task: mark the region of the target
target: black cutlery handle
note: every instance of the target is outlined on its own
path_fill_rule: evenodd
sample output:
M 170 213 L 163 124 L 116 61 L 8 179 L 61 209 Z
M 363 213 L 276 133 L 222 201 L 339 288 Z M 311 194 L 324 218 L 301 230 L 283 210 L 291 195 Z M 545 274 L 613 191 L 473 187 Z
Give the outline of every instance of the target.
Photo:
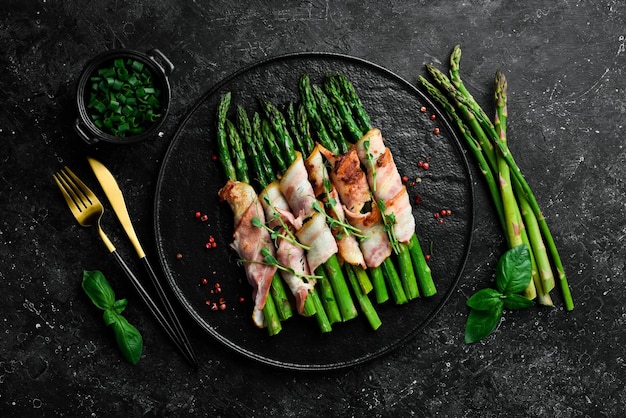
M 166 319 L 148 292 L 135 275 L 127 264 L 115 249 L 111 253 L 128 278 L 138 294 L 151 313 L 157 320 L 158 322 L 179 350 L 192 365 L 196 366 L 195 359 L 189 357 L 187 353 L 172 326 Z
M 159 279 L 156 274 L 154 269 L 149 261 L 147 255 L 141 258 L 142 263 L 148 274 L 157 292 L 157 294 L 162 304 L 165 308 L 165 314 L 169 319 L 173 326 L 174 330 L 182 341 L 187 350 L 189 357 L 193 359 L 197 365 L 197 360 L 195 354 L 182 325 L 173 308 Z

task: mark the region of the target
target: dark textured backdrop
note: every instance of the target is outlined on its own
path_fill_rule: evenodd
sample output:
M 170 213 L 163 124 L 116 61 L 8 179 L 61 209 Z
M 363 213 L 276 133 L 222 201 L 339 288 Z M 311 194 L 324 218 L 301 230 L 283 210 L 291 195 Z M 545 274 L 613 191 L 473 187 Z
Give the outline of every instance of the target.
M 3 1 L 0 10 L 0 141 L 0 295 L 0 416 L 140 416 L 200 414 L 214 416 L 303 416 L 324 412 L 334 416 L 620 416 L 626 408 L 624 275 L 625 200 L 623 139 L 626 110 L 623 67 L 626 60 L 626 3 L 617 0 L 497 1 L 484 0 L 400 1 L 162 1 L 38 1 Z M 311 51 L 340 52 L 376 62 L 414 83 L 426 62 L 444 66 L 455 43 L 463 47 L 462 71 L 466 83 L 483 106 L 491 111 L 492 78 L 497 68 L 505 71 L 509 81 L 509 135 L 511 147 L 547 215 L 571 283 L 576 309 L 568 314 L 555 291 L 556 308 L 507 312 L 499 330 L 485 341 L 471 346 L 463 343 L 467 296 L 491 282 L 495 262 L 505 247 L 484 187 L 476 174 L 476 225 L 470 257 L 459 286 L 439 316 L 416 338 L 392 354 L 347 370 L 310 374 L 275 370 L 250 362 L 218 345 L 192 323 L 187 326 L 203 366 L 196 373 L 186 366 L 139 303 L 132 303 L 127 312 L 150 342 L 138 367 L 122 361 L 98 314 L 80 291 L 81 270 L 98 268 L 112 275 L 120 274 L 93 233 L 74 224 L 50 177 L 63 163 L 84 171 L 87 151 L 103 160 L 120 177 L 137 216 L 137 228 L 144 237 L 151 237 L 154 186 L 160 163 L 175 127 L 195 99 L 228 74 L 261 59 L 288 52 Z M 89 58 L 113 46 L 115 37 L 125 46 L 143 51 L 157 47 L 174 62 L 172 113 L 159 140 L 119 148 L 102 144 L 91 150 L 73 133 L 73 84 Z M 117 242 L 126 242 L 118 230 L 109 228 Z M 153 244 L 146 246 L 155 259 Z

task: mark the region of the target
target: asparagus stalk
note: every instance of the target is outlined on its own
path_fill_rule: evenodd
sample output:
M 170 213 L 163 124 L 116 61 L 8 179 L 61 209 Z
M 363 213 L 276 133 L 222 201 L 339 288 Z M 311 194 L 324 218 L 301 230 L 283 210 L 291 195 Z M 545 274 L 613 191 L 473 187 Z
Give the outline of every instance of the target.
M 314 95 L 313 94 L 309 75 L 307 73 L 300 78 L 299 87 L 302 99 L 308 118 L 316 132 L 319 142 L 326 148 L 335 154 L 339 154 L 339 149 L 335 142 L 331 138 L 325 126 L 322 121 L 321 115 L 319 114 L 318 109 Z
M 341 118 L 343 124 L 347 129 L 352 139 L 352 142 L 356 142 L 363 136 L 363 131 L 357 124 L 352 115 L 352 112 L 349 107 L 343 99 L 341 91 L 341 87 L 338 78 L 333 75 L 329 75 L 325 80 L 323 86 L 328 97 L 337 110 L 338 113 Z
M 496 156 L 493 144 L 486 135 L 475 115 L 467 105 L 462 94 L 455 89 L 446 75 L 438 69 L 432 65 L 427 65 L 427 70 L 440 87 L 446 92 L 461 115 L 472 130 L 479 143 L 490 168 L 495 175 L 499 170 L 497 163 Z
M 262 168 L 263 164 L 257 151 L 257 147 L 254 145 L 252 137 L 252 127 L 246 111 L 244 107 L 238 104 L 236 107 L 237 112 L 236 123 L 236 128 L 240 133 L 242 138 L 242 142 L 247 145 L 248 152 L 247 154 L 253 167 L 253 172 L 255 173 L 256 179 L 262 189 L 268 184 L 265 174 Z
M 506 224 L 505 232 L 508 237 L 509 247 L 512 248 L 523 244 L 525 240 L 522 237 L 522 232 L 526 228 L 521 218 L 521 214 L 513 190 L 509 167 L 506 162 L 502 157 L 501 153 L 496 151 L 496 159 L 498 167 L 498 171 L 501 195 L 503 205 Z M 494 100 L 495 98 L 496 111 L 494 119 L 495 125 L 495 132 L 497 136 L 497 141 L 506 141 L 506 119 L 507 115 L 506 100 L 506 81 L 501 77 L 496 77 Z M 534 280 L 531 280 L 525 291 L 525 296 L 529 299 L 533 299 L 537 297 L 537 292 Z
M 302 133 L 299 131 L 296 112 L 296 108 L 293 102 L 289 102 L 286 110 L 288 131 L 294 141 L 296 148 L 300 150 L 304 153 L 308 155 L 308 152 L 303 151 L 306 147 Z
M 518 203 L 514 205 L 516 212 L 515 214 L 519 219 L 520 224 L 524 225 L 523 234 L 523 241 L 528 245 L 531 250 L 532 276 L 533 280 L 529 286 L 533 285 L 538 299 L 541 304 L 551 306 L 552 302 L 549 293 L 550 289 L 546 288 L 542 280 L 542 276 L 548 280 L 551 278 L 553 283 L 553 275 L 541 237 L 537 232 L 538 226 L 533 213 L 529 210 L 529 205 L 525 196 L 520 193 L 519 181 L 514 178 L 512 180 L 513 184 L 511 192 L 512 197 L 517 191 Z M 506 102 L 507 84 L 506 78 L 502 72 L 498 71 L 495 78 L 495 94 L 496 112 L 494 120 L 494 127 L 497 135 L 495 141 L 506 146 L 506 130 L 507 106 Z M 503 169 L 507 172 L 510 181 L 510 170 L 506 162 L 502 157 L 498 147 L 497 152 L 499 164 L 505 166 Z M 529 239 L 527 227 L 530 223 L 532 230 L 532 235 Z M 539 262 L 536 261 L 538 256 L 540 257 Z
M 263 139 L 269 153 L 269 157 L 274 163 L 277 170 L 282 173 L 287 169 L 288 165 L 285 160 L 279 147 L 274 134 L 271 126 L 268 120 L 264 118 L 261 121 L 261 131 Z M 270 177 L 275 179 L 275 176 Z
M 319 85 L 312 84 L 312 91 L 320 112 L 321 119 L 325 122 L 325 126 L 327 127 L 331 137 L 336 145 L 341 154 L 346 153 L 350 146 L 344 138 L 342 131 L 342 121 L 331 102 Z
M 297 128 L 301 135 L 302 139 L 302 146 L 301 151 L 305 155 L 309 155 L 313 149 L 315 145 L 311 135 L 309 121 L 308 122 L 307 112 L 304 105 L 301 103 L 298 107 L 296 117 Z
M 282 152 L 287 166 L 289 166 L 291 162 L 295 160 L 296 156 L 294 144 L 290 136 L 284 116 L 272 103 L 266 100 L 260 99 L 261 106 L 269 123 L 274 130 L 277 141 L 280 141 L 279 148 Z
M 365 292 L 362 291 L 361 286 L 356 276 L 355 270 L 351 269 L 347 269 L 346 271 L 348 279 L 355 294 L 360 307 L 362 312 L 363 312 L 371 326 L 374 330 L 378 329 L 382 323 L 381 319 L 373 306 L 371 301 Z
M 355 120 L 361 132 L 366 132 L 373 128 L 371 120 L 364 107 L 354 87 L 354 86 L 346 76 L 342 74 L 338 74 L 335 76 L 338 83 L 344 100 L 352 111 Z
M 217 113 L 217 124 L 216 129 L 217 133 L 216 135 L 219 157 L 221 163 L 226 177 L 230 179 L 236 179 L 236 172 L 229 152 L 229 148 L 225 124 L 227 119 L 227 113 L 230 106 L 231 98 L 231 92 L 227 92 L 221 96 L 218 104 Z

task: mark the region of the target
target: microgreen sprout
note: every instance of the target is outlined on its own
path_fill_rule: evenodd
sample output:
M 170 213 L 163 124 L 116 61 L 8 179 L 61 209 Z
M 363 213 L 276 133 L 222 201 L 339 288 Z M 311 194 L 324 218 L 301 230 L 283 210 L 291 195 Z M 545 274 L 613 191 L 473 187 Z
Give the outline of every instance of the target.
M 376 193 L 377 179 L 377 173 L 375 169 L 375 166 L 374 157 L 372 153 L 370 153 L 370 141 L 366 139 L 363 143 L 369 165 L 372 172 L 372 178 L 373 182 L 372 187 L 372 192 Z
M 399 242 L 395 233 L 396 216 L 392 213 L 386 214 L 386 206 L 383 200 L 379 199 L 377 202 L 377 205 L 381 212 L 385 230 L 386 231 L 390 241 L 390 243 L 395 253 L 398 254 L 400 250 Z
M 261 261 L 242 259 L 238 260 L 238 264 L 247 263 L 251 263 L 262 264 L 275 267 L 279 270 L 287 272 L 293 275 L 301 278 L 307 281 L 315 279 L 315 280 L 323 278 L 318 275 L 305 274 L 298 272 L 296 272 L 293 268 L 281 265 L 276 258 L 272 254 L 268 247 L 263 247 L 261 250 L 261 254 L 263 257 L 263 261 Z

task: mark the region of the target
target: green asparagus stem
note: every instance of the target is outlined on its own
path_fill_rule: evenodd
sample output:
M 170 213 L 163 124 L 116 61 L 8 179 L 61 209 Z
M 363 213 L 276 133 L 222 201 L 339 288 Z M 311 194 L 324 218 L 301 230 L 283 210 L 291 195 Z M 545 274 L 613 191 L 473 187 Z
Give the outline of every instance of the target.
M 408 245 L 400 245 L 399 248 L 398 258 L 399 272 L 402 285 L 408 300 L 416 299 L 420 296 L 411 258 L 411 254 Z
M 289 162 L 295 160 L 296 156 L 293 142 L 289 134 L 284 116 L 276 106 L 267 100 L 260 99 L 261 105 L 270 124 L 274 130 L 277 141 L 281 141 L 279 147 L 283 152 L 283 157 L 289 167 Z
M 293 310 L 286 291 L 285 287 L 281 278 L 279 274 L 275 273 L 272 279 L 270 288 L 270 292 L 271 298 L 267 299 L 273 299 L 274 304 L 279 317 L 280 321 L 285 321 L 293 316 Z
M 271 126 L 267 119 L 262 119 L 261 124 L 261 131 L 263 139 L 269 153 L 270 157 L 274 162 L 278 171 L 282 173 L 287 169 L 288 165 L 283 158 L 281 150 L 278 145 L 274 134 Z
M 373 128 L 370 117 L 365 110 L 359 97 L 356 92 L 354 86 L 344 74 L 337 74 L 336 77 L 342 92 L 345 101 L 353 112 L 353 116 L 359 127 L 362 132 L 366 132 Z
M 344 322 L 354 318 L 358 315 L 356 308 L 353 302 L 345 279 L 336 255 L 333 255 L 328 259 L 324 265 L 323 265 L 336 296 L 337 304 L 341 313 L 341 317 Z
M 467 89 L 464 84 L 460 76 L 460 67 L 461 49 L 459 45 L 456 45 L 453 49 L 450 58 L 450 80 L 463 97 L 468 98 L 468 104 L 474 113 L 483 121 L 490 121 L 489 117 L 479 105 Z
M 256 112 L 254 112 L 252 120 L 252 133 L 251 138 L 252 142 L 251 146 L 253 146 L 256 151 L 260 161 L 260 170 L 257 174 L 257 177 L 265 180 L 267 186 L 275 176 L 271 161 L 268 155 L 268 153 L 264 152 L 264 140 L 262 130 L 262 124 L 260 115 Z M 266 186 L 262 185 L 260 186 L 263 188 Z
M 531 250 L 531 259 L 533 267 L 533 284 L 538 299 L 541 304 L 553 305 L 548 293 L 550 289 L 545 288 L 543 278 L 547 281 L 552 281 L 552 288 L 554 283 L 552 271 L 538 228 L 537 222 L 525 196 L 519 193 L 520 189 L 518 179 L 513 179 L 513 185 L 510 193 L 513 200 L 516 190 L 519 204 L 514 205 L 519 222 L 525 226 L 523 240 Z M 494 128 L 497 135 L 496 142 L 506 146 L 506 142 L 507 94 L 507 82 L 503 72 L 497 71 L 494 84 L 496 111 L 494 119 Z M 510 182 L 510 169 L 502 157 L 498 147 L 497 152 L 499 165 L 507 166 L 502 168 L 508 176 Z M 516 243 L 510 243 L 511 249 Z M 529 224 L 532 230 L 528 231 Z M 527 236 L 530 231 L 531 237 Z
M 298 107 L 296 116 L 297 128 L 301 135 L 302 139 L 302 148 L 300 149 L 303 155 L 309 155 L 313 150 L 315 145 L 310 132 L 310 126 L 308 120 L 307 113 L 304 105 L 300 104 Z
M 513 190 L 509 167 L 504 159 L 502 158 L 501 153 L 496 150 L 496 159 L 498 167 L 499 182 L 501 195 L 504 211 L 506 226 L 505 232 L 508 238 L 509 247 L 512 248 L 522 245 L 525 241 L 522 237 L 522 232 L 525 228 Z M 495 132 L 497 136 L 497 141 L 506 141 L 506 119 L 507 115 L 506 100 L 506 83 L 501 82 L 502 78 L 496 77 L 495 90 L 494 96 L 496 109 L 494 120 Z M 537 291 L 535 286 L 535 282 L 531 280 L 524 293 L 528 299 L 535 299 L 537 295 Z
M 382 322 L 366 293 L 363 292 L 360 285 L 355 273 L 353 269 L 347 269 L 347 276 L 360 307 L 362 311 L 366 317 L 371 327 L 375 330 L 379 328 Z
M 417 279 L 422 296 L 427 297 L 433 296 L 438 292 L 432 279 L 430 267 L 426 261 L 419 241 L 417 235 L 414 234 L 411 238 L 408 246 L 412 261 L 414 266 L 414 270 L 422 273 L 417 275 Z
M 336 154 L 340 152 L 338 147 L 331 138 L 325 126 L 319 113 L 315 98 L 313 94 L 311 82 L 308 74 L 304 74 L 300 79 L 299 86 L 302 102 L 306 111 L 308 119 L 313 126 L 317 135 L 319 142 L 326 148 Z
M 341 91 L 340 83 L 336 75 L 329 75 L 326 79 L 323 85 L 325 91 L 328 97 L 337 110 L 342 120 L 343 125 L 346 127 L 352 139 L 352 142 L 357 142 L 363 135 L 363 131 L 359 127 L 352 116 L 352 112 L 344 100 Z
M 336 145 L 341 154 L 348 152 L 349 146 L 342 133 L 342 121 L 334 107 L 322 89 L 316 85 L 312 85 L 312 91 L 318 107 L 320 115 L 331 137 Z
M 306 147 L 302 136 L 298 128 L 298 125 L 295 106 L 293 102 L 289 102 L 286 112 L 287 125 L 289 134 L 293 138 L 296 149 L 300 150 L 304 150 Z M 308 155 L 309 153 L 303 152 L 304 155 Z
M 221 96 L 218 104 L 217 117 L 217 135 L 216 135 L 219 157 L 221 163 L 226 177 L 230 179 L 236 179 L 236 172 L 231 158 L 229 152 L 229 147 L 225 124 L 227 117 L 227 113 L 230 105 L 231 97 L 231 92 L 226 92 Z
M 464 96 L 457 91 L 451 83 L 445 74 L 432 65 L 427 65 L 427 70 L 440 87 L 446 92 L 456 108 L 472 130 L 479 143 L 491 170 L 495 177 L 499 170 L 497 162 L 493 143 L 489 139 L 480 126 L 480 123 L 477 119 L 474 112 L 467 105 L 464 101 Z
M 391 295 L 393 299 L 396 304 L 403 304 L 408 302 L 408 300 L 405 293 L 401 282 L 391 258 L 387 258 L 382 265 L 383 273 L 387 281 Z
M 244 153 L 243 152 L 241 138 L 234 124 L 227 118 L 225 122 L 227 135 L 233 152 L 233 158 L 236 172 L 236 176 L 239 181 L 249 183 L 248 168 Z
M 369 269 L 375 297 L 377 303 L 381 304 L 385 302 L 389 299 L 389 296 L 383 272 L 382 267 L 378 267 Z
M 236 109 L 237 111 L 236 126 L 240 134 L 242 142 L 246 147 L 248 151 L 247 154 L 253 167 L 253 173 L 261 188 L 267 187 L 268 182 L 265 176 L 262 163 L 259 154 L 252 138 L 252 127 L 246 111 L 241 105 L 237 105 Z
M 315 317 L 321 332 L 324 333 L 332 331 L 332 326 L 330 322 L 322 302 L 315 288 L 310 291 L 307 301 L 310 299 L 314 307 L 315 313 Z
M 263 311 L 264 316 L 268 333 L 271 337 L 277 334 L 282 330 L 282 325 L 280 321 L 280 317 L 277 309 L 275 305 L 272 297 L 267 297 L 265 305 Z
M 363 293 L 368 294 L 373 290 L 373 286 L 371 281 L 366 271 L 362 266 L 358 265 L 347 265 L 353 271 Z
M 319 291 L 320 299 L 329 322 L 331 325 L 338 322 L 342 322 L 342 317 L 333 288 L 333 285 L 329 279 L 327 272 L 323 266 L 319 266 L 315 271 L 315 274 L 321 277 L 317 282 Z

